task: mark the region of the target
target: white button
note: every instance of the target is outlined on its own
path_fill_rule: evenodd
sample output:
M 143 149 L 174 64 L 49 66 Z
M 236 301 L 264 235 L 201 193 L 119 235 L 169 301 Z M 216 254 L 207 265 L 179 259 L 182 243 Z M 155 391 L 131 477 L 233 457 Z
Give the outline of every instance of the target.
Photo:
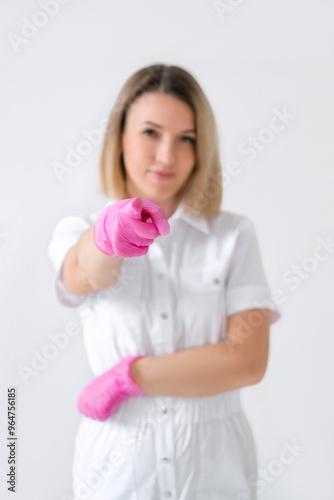
M 161 409 L 162 413 L 166 414 L 168 411 L 169 410 L 165 407 L 162 407 Z
M 167 457 L 163 457 L 162 460 L 164 463 L 169 463 L 170 461 L 171 460 Z
M 173 494 L 169 491 L 166 491 L 164 495 L 166 496 L 164 497 L 171 497 L 172 495 Z
M 221 281 L 217 278 L 214 278 L 213 281 L 214 284 L 219 284 L 220 282 Z
M 168 317 L 168 314 L 164 312 L 162 314 L 161 312 L 161 316 L 164 320 L 165 319 Z
M 164 277 L 164 274 L 162 273 L 158 273 L 157 276 L 160 280 L 161 279 Z

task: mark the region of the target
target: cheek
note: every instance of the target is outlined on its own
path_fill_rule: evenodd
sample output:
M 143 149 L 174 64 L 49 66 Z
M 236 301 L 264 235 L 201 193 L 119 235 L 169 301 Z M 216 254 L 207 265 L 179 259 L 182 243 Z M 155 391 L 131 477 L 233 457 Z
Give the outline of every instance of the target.
M 127 170 L 131 176 L 136 177 L 140 176 L 142 172 L 146 170 L 148 164 L 147 160 L 149 157 L 149 153 L 148 148 L 144 146 L 138 142 L 139 143 L 132 143 L 126 152 Z
M 190 172 L 195 163 L 196 156 L 195 153 L 194 146 L 187 145 L 187 147 L 183 152 L 183 162 L 186 166 L 187 165 L 188 172 Z
M 183 176 L 185 179 L 189 177 L 191 174 L 195 166 L 195 155 L 193 154 L 189 154 L 187 158 L 185 158 L 184 163 L 184 165 L 186 165 L 183 172 Z
M 135 137 L 130 137 L 126 144 L 124 148 L 127 153 L 128 157 L 131 158 L 133 164 L 136 165 L 136 159 L 143 157 L 149 152 L 149 143 L 144 141 L 139 137 L 133 136 Z

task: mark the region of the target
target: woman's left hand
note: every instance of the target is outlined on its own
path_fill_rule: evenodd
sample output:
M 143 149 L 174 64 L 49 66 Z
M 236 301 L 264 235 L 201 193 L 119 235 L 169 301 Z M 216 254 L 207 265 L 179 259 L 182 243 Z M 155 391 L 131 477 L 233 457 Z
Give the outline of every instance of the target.
M 79 397 L 77 405 L 79 411 L 84 415 L 93 419 L 101 421 L 106 420 L 117 407 L 126 399 L 130 397 L 143 395 L 145 394 L 137 384 L 135 384 L 130 375 L 130 363 L 144 356 L 140 355 L 136 356 L 128 356 L 124 358 L 112 368 L 97 378 L 83 389 Z

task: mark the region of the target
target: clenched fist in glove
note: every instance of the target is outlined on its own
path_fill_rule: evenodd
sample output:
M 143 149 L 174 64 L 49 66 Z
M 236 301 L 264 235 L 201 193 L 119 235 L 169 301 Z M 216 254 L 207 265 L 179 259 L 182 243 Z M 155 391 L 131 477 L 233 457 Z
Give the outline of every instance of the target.
M 169 234 L 170 228 L 164 209 L 160 205 L 150 200 L 137 197 L 118 201 L 106 207 L 98 216 L 94 226 L 94 243 L 104 254 L 114 257 L 131 257 L 144 255 L 148 252 L 148 248 L 157 236 Z M 153 223 L 146 222 L 150 217 Z
M 145 394 L 137 384 L 132 380 L 130 373 L 130 364 L 137 359 L 144 357 L 141 355 L 136 356 L 128 356 L 124 358 L 112 368 L 97 378 L 91 383 L 84 388 L 79 397 L 78 402 L 78 410 L 84 415 L 93 419 L 101 421 L 106 420 L 117 407 L 127 398 L 135 396 L 140 396 Z

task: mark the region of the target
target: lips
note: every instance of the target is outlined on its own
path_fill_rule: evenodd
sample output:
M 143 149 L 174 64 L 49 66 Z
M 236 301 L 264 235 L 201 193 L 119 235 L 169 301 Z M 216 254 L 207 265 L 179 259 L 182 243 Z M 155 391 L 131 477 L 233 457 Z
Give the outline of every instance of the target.
M 174 175 L 172 172 L 162 171 L 155 170 L 157 171 L 152 171 L 150 172 L 157 173 L 163 175 Z
M 170 172 L 160 171 L 150 171 L 150 172 L 155 178 L 160 179 L 168 179 L 174 176 L 174 174 Z

